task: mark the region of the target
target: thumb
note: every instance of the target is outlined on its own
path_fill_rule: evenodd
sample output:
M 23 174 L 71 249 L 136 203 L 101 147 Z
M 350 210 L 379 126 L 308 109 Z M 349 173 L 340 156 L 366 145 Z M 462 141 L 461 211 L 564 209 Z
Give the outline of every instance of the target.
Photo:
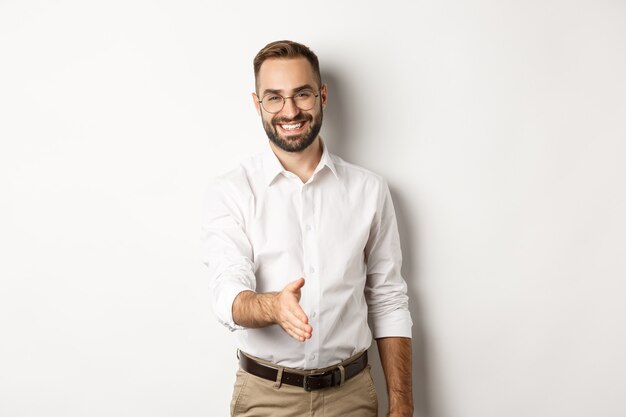
M 299 292 L 300 289 L 304 286 L 305 282 L 304 278 L 300 278 L 288 284 L 285 288 L 285 290 L 292 292 Z

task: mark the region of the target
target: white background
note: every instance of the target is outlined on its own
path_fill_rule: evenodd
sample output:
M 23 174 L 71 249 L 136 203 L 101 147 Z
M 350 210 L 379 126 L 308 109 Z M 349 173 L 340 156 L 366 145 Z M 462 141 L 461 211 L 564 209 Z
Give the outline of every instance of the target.
M 330 95 L 322 134 L 333 152 L 388 178 L 398 215 L 414 322 L 415 417 L 624 417 L 626 380 L 626 164 L 626 2 L 621 0 L 535 1 L 314 2 L 0 1 L 0 416 L 227 416 L 236 362 L 231 334 L 218 324 L 209 308 L 206 278 L 199 252 L 201 197 L 210 178 L 233 168 L 241 159 L 262 149 L 265 137 L 249 96 L 253 89 L 252 58 L 265 43 L 286 38 L 306 43 L 319 55 Z M 384 383 L 376 361 L 376 378 L 384 408 Z

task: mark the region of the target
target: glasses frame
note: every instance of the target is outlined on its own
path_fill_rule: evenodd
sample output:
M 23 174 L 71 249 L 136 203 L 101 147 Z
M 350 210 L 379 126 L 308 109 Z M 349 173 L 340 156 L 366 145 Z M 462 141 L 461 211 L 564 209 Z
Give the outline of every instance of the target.
M 267 113 L 274 114 L 280 113 L 284 108 L 287 99 L 292 99 L 293 103 L 299 110 L 306 111 L 310 110 L 315 107 L 317 99 L 321 93 L 321 89 L 316 90 L 312 90 L 313 92 L 317 91 L 317 94 L 314 94 L 315 100 L 312 107 L 308 109 L 304 109 L 300 108 L 294 99 L 295 95 L 287 97 L 285 97 L 277 93 L 269 93 L 264 95 L 261 100 L 257 100 L 260 105 Z M 282 106 L 278 111 L 274 112 L 267 110 L 264 106 L 263 101 L 266 99 L 264 98 L 271 94 L 272 95 L 276 95 L 282 98 Z M 305 91 L 307 90 L 302 90 Z

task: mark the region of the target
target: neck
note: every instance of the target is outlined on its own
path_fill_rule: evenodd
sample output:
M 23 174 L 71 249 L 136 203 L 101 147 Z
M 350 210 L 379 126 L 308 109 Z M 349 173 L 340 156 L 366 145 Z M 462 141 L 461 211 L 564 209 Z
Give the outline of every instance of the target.
M 287 152 L 280 148 L 270 141 L 270 146 L 282 165 L 287 171 L 291 172 L 299 177 L 303 183 L 306 183 L 313 174 L 321 159 L 322 153 L 322 147 L 320 139 L 320 135 L 307 148 L 300 152 Z

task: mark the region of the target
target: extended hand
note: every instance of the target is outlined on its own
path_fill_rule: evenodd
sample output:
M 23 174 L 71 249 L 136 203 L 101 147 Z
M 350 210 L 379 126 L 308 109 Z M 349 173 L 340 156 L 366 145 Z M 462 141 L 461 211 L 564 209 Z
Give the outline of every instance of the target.
M 304 278 L 301 278 L 288 284 L 281 292 L 276 295 L 274 306 L 274 315 L 276 323 L 282 327 L 287 333 L 295 339 L 302 342 L 311 338 L 312 327 L 308 323 L 308 318 L 301 307 L 299 303 L 301 296 L 301 290 L 305 282 Z

